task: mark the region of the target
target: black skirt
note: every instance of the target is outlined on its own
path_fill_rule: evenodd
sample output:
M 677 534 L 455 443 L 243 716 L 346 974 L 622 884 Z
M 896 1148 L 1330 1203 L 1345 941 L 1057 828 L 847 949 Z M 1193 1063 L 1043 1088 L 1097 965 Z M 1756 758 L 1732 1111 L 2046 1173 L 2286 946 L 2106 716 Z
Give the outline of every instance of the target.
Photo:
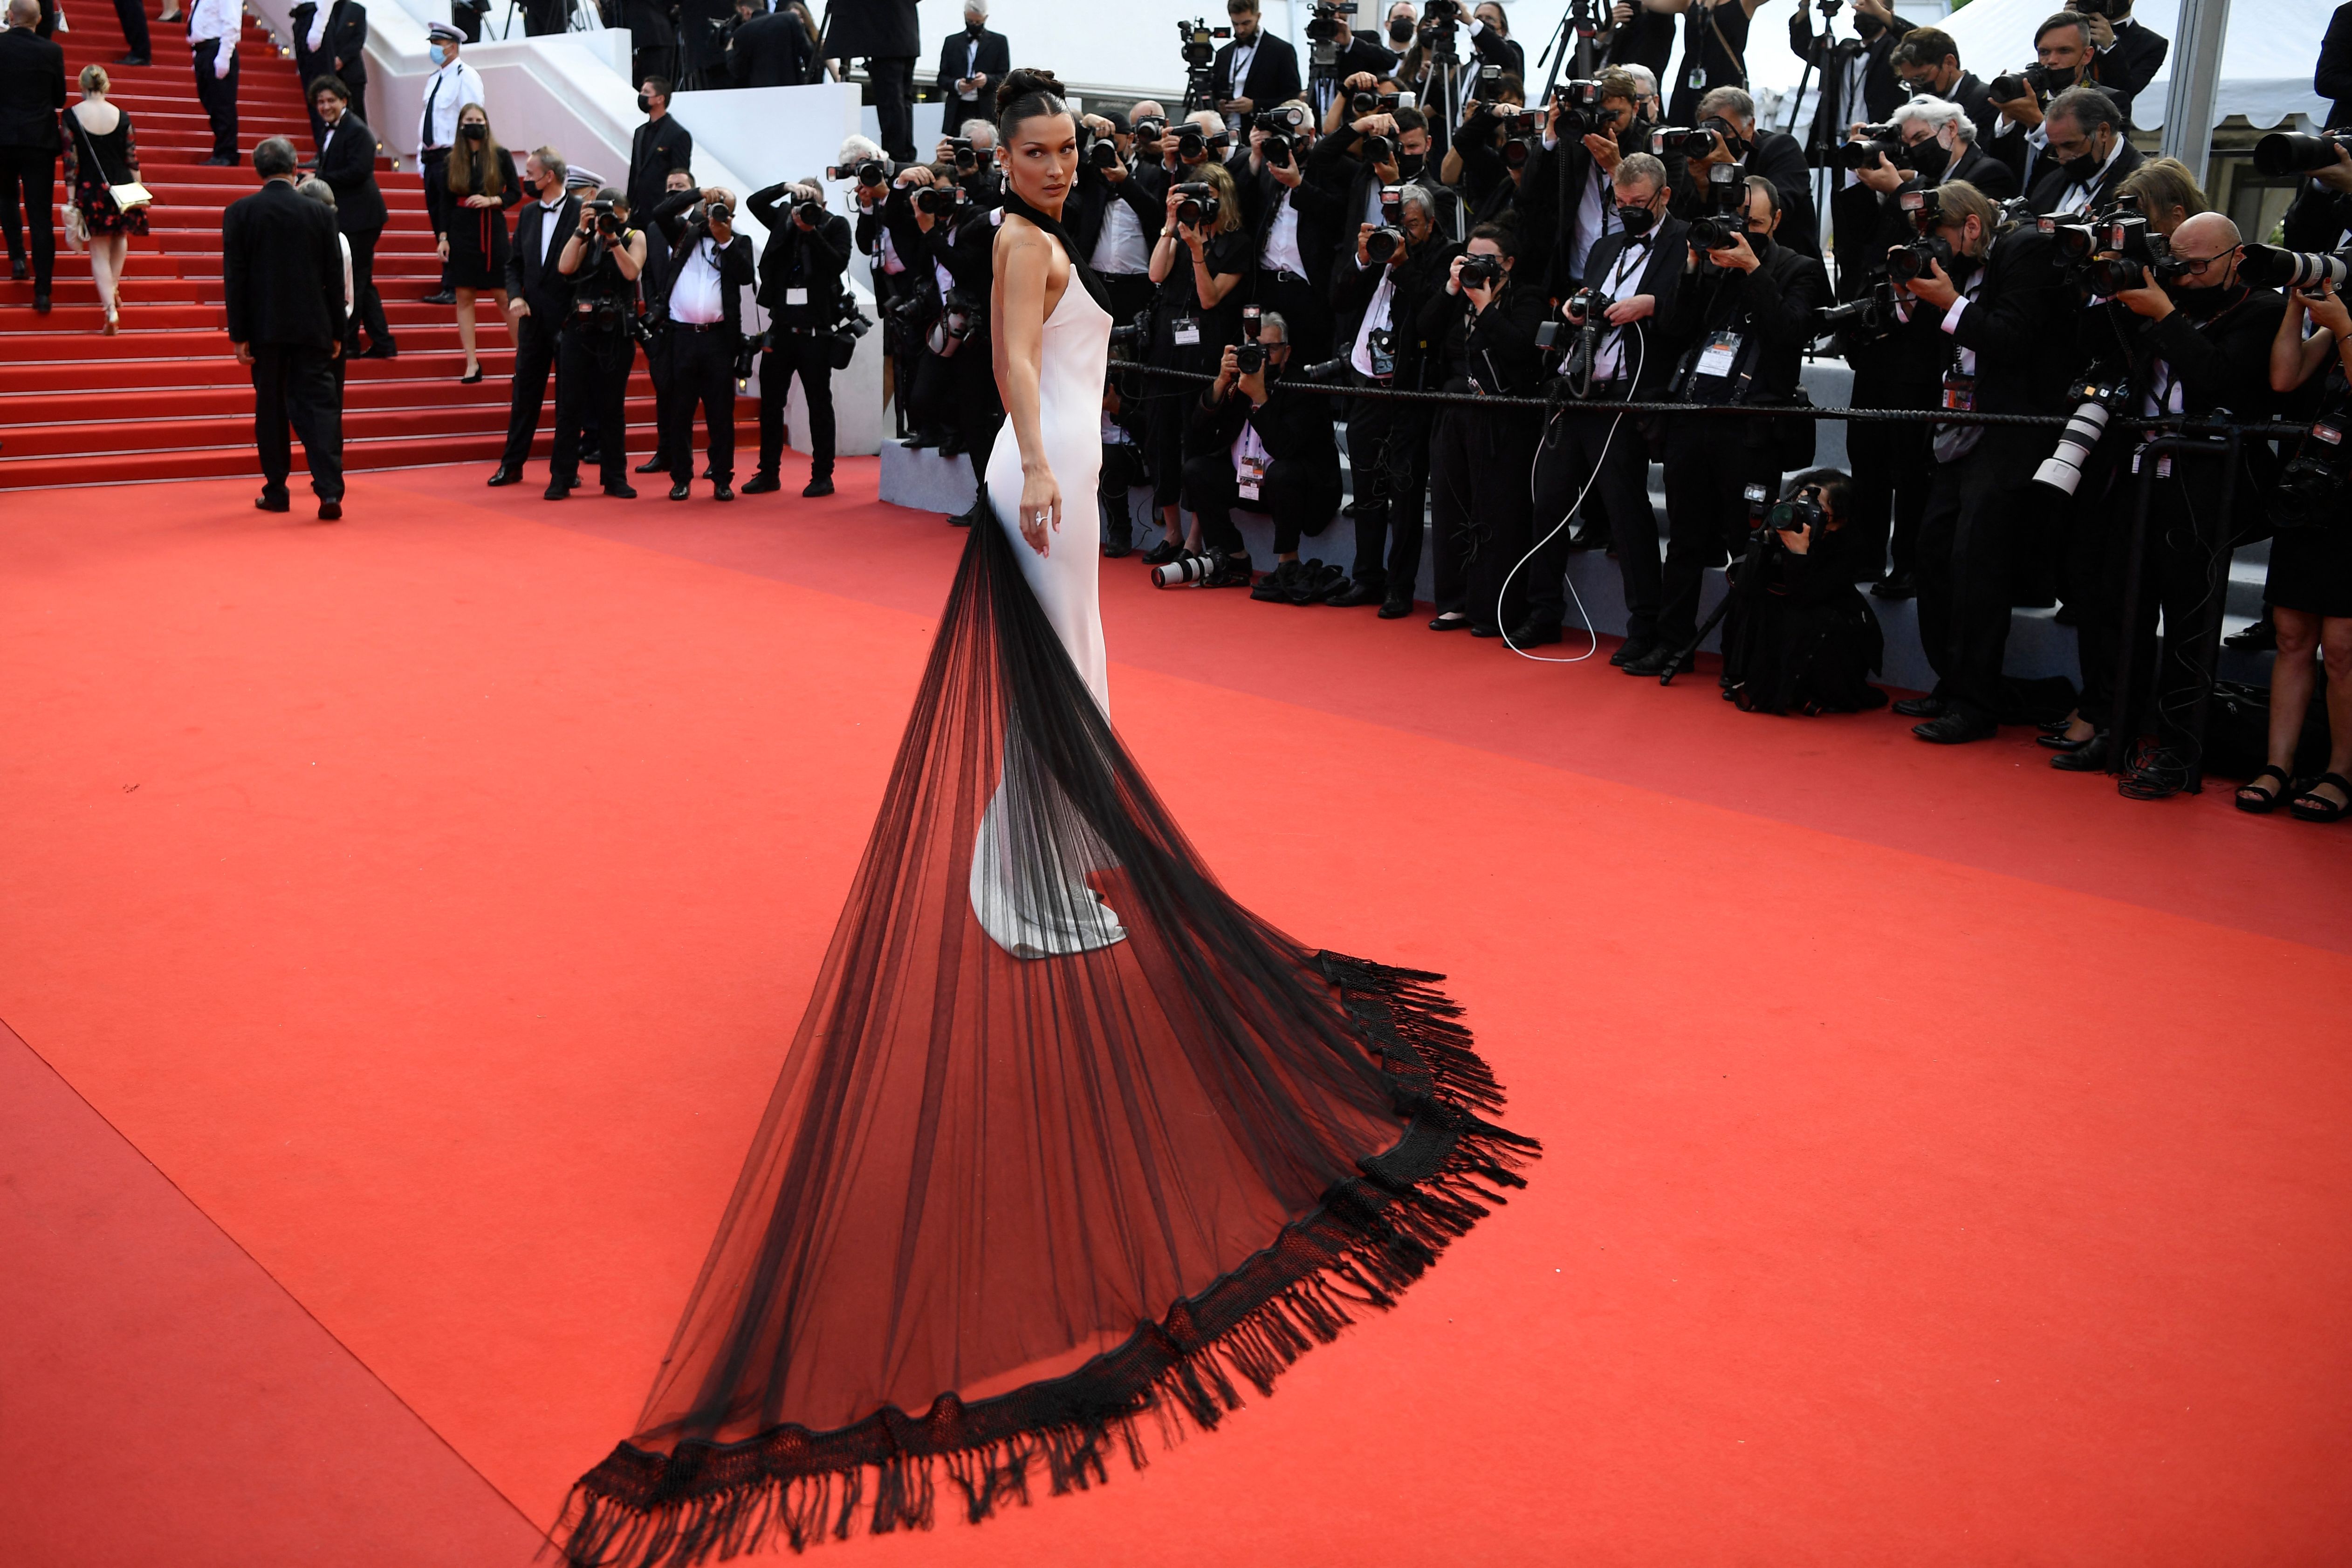
M 2352 617 L 2352 523 L 2340 518 L 2313 526 L 2280 528 L 2272 538 L 2264 599 L 2268 605 L 2333 618 Z

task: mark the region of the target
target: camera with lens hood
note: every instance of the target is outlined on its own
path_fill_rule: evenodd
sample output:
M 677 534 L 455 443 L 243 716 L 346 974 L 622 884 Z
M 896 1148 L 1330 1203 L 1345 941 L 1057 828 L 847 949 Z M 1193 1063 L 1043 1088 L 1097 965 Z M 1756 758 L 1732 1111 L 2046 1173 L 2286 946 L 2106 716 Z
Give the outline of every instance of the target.
M 2127 406 L 2132 394 L 2129 381 L 2108 365 L 2096 364 L 2071 386 L 2066 396 L 2076 404 L 2066 423 L 2056 449 L 2035 471 L 2032 483 L 2063 497 L 2072 498 L 2081 482 L 2083 466 L 2102 437 L 2112 416 Z
M 1180 199 L 1176 211 L 1176 220 L 1179 225 L 1202 230 L 1212 229 L 1217 225 L 1221 204 L 1214 186 L 1205 182 L 1183 182 L 1173 187 Z

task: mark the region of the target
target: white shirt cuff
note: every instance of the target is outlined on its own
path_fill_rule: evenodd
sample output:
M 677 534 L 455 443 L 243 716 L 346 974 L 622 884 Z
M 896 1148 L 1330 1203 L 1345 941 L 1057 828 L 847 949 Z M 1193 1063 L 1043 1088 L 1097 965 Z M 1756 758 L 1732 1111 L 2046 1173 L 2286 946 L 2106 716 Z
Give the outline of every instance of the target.
M 1942 330 L 1948 335 L 1955 332 L 1958 324 L 1969 303 L 1969 298 L 1964 296 L 1956 298 L 1942 319 L 1940 325 Z

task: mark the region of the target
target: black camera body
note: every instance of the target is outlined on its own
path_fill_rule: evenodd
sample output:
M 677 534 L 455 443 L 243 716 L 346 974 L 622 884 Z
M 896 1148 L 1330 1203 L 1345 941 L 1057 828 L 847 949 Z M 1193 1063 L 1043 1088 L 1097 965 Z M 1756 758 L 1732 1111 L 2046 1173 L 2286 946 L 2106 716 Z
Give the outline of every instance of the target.
M 1580 327 L 1597 323 L 1605 324 L 1606 312 L 1616 302 L 1599 287 L 1586 287 L 1569 297 L 1562 304 L 1563 314 L 1570 323 Z
M 2038 103 L 2046 102 L 2051 94 L 2051 76 L 2047 68 L 2037 63 L 2014 73 L 2004 73 L 1993 78 L 1989 86 L 1990 102 L 2014 101 L 2032 94 Z
M 949 142 L 952 162 L 960 172 L 969 173 L 977 172 L 980 155 L 972 141 L 967 138 L 951 138 Z
M 1132 140 L 1140 147 L 1156 147 L 1165 134 L 1168 123 L 1163 118 L 1145 117 L 1132 121 L 1129 128 Z
M 1182 59 L 1189 71 L 1205 72 L 1213 66 L 1216 50 L 1216 40 L 1232 38 L 1231 27 L 1211 27 L 1204 18 L 1197 18 L 1189 23 L 1178 21 Z
M 1744 175 L 1733 165 L 1717 164 L 1708 168 L 1705 211 L 1688 225 L 1687 245 L 1692 251 L 1700 254 L 1727 247 L 1746 233 L 1748 218 L 1746 208 L 1747 187 Z
M 886 159 L 866 159 L 853 165 L 828 166 L 824 177 L 833 181 L 853 179 L 856 184 L 871 189 L 883 186 L 910 165 L 903 164 Z
M 1607 131 L 1607 126 L 1601 116 L 1601 88 L 1598 80 L 1574 79 L 1558 84 L 1554 90 L 1553 99 L 1561 105 L 1559 123 L 1561 138 Z
M 1940 235 L 1926 235 L 1907 244 L 1892 247 L 1887 256 L 1887 274 L 1896 281 L 1910 281 L 1927 275 L 1933 267 L 1940 267 L 1948 274 L 1953 263 L 1955 253 L 1949 242 Z
M 2352 486 L 2352 453 L 2347 450 L 2346 432 L 2352 412 L 2339 397 L 2321 411 L 2299 443 L 2294 455 L 2283 465 L 2269 511 L 2279 527 L 2343 527 L 2352 522 L 2352 501 L 2346 494 Z
M 1103 137 L 1091 142 L 1087 154 L 1088 165 L 1098 171 L 1105 171 L 1120 165 L 1121 160 L 1116 142 L 1110 137 Z
M 1498 285 L 1503 277 L 1502 259 L 1497 256 L 1482 253 L 1475 253 L 1464 256 L 1458 275 L 1458 281 L 1463 288 L 1491 288 Z
M 1184 182 L 1176 185 L 1173 190 L 1180 198 L 1175 218 L 1180 225 L 1202 229 L 1214 228 L 1220 215 L 1221 204 L 1214 186 L 1205 182 Z
M 1313 44 L 1328 45 L 1335 42 L 1343 17 L 1351 21 L 1357 13 L 1356 0 L 1317 0 L 1310 7 L 1310 16 L 1304 28 L 1305 37 Z
M 2094 295 L 2108 298 L 2126 289 L 2143 287 L 2143 271 L 2158 285 L 2184 277 L 2187 265 L 2171 254 L 2167 237 L 2152 228 L 2144 215 L 2137 213 L 2112 213 L 2093 221 L 2095 255 L 2084 270 L 2084 281 Z
M 827 206 L 822 199 L 803 198 L 793 204 L 793 215 L 812 229 L 822 225 L 828 214 Z
M 2253 160 L 2257 171 L 2266 176 L 2312 173 L 2336 166 L 2340 151 L 2352 147 L 2352 130 L 2341 129 L 2311 135 L 2278 131 L 2263 137 L 2254 144 Z
M 1839 145 L 1836 155 L 1838 167 L 1850 172 L 1872 168 L 1882 155 L 1897 170 L 1908 165 L 1907 152 L 1896 126 L 1887 123 L 1862 126 L 1860 140 L 1850 140 Z
M 1825 526 L 1826 513 L 1817 495 L 1808 489 L 1773 504 L 1764 513 L 1761 525 L 1773 533 L 1820 530 Z
M 969 204 L 969 193 L 960 186 L 945 187 L 931 186 L 917 190 L 912 198 L 913 204 L 918 211 L 935 217 L 948 215 Z
M 1816 309 L 1814 332 L 1833 336 L 1843 352 L 1849 353 L 1884 339 L 1900 320 L 1895 287 L 1887 277 L 1879 277 L 1867 292 L 1850 301 Z
M 1296 162 L 1300 147 L 1298 142 L 1286 135 L 1274 134 L 1266 137 L 1260 145 L 1259 152 L 1263 160 L 1267 165 L 1276 168 L 1290 168 Z
M 1180 158 L 1187 162 L 1202 161 L 1211 154 L 1225 152 L 1231 146 L 1231 135 L 1222 131 L 1213 133 L 1206 132 L 1197 125 L 1187 124 L 1177 131 L 1177 146 Z

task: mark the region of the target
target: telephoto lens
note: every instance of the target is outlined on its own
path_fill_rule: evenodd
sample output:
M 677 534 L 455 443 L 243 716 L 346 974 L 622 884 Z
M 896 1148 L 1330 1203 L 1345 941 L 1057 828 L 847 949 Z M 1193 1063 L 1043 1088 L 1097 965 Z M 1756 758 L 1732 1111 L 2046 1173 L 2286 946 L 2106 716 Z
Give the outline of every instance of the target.
M 2083 467 L 2106 428 L 2111 415 L 2110 402 L 2115 400 L 2115 389 L 2087 382 L 2078 383 L 2073 392 L 2083 398 L 2067 420 L 2056 449 L 2037 469 L 2032 482 L 2063 497 L 2073 497 L 2081 481 Z
M 1152 569 L 1151 579 L 1155 588 L 1165 589 L 1199 583 L 1214 572 L 1218 563 L 1213 556 L 1187 551 L 1175 559 Z
M 2315 172 L 2336 165 L 2339 149 L 2352 145 L 2352 133 L 2339 131 L 2317 135 L 2276 132 L 2262 137 L 2255 144 L 2252 160 L 2258 172 L 2266 176 Z
M 1896 129 L 1890 124 L 1863 126 L 1861 140 L 1842 142 L 1837 149 L 1838 166 L 1848 171 L 1856 171 L 1874 167 L 1879 157 L 1884 155 L 1889 162 L 1899 168 L 1903 165 L 1906 148 Z
M 2295 252 L 2274 246 L 2250 244 L 2243 246 L 2238 268 L 2240 279 L 2252 287 L 2312 291 L 2325 280 L 2338 293 L 2346 291 L 2348 274 L 2352 274 L 2352 253 L 2326 254 Z

